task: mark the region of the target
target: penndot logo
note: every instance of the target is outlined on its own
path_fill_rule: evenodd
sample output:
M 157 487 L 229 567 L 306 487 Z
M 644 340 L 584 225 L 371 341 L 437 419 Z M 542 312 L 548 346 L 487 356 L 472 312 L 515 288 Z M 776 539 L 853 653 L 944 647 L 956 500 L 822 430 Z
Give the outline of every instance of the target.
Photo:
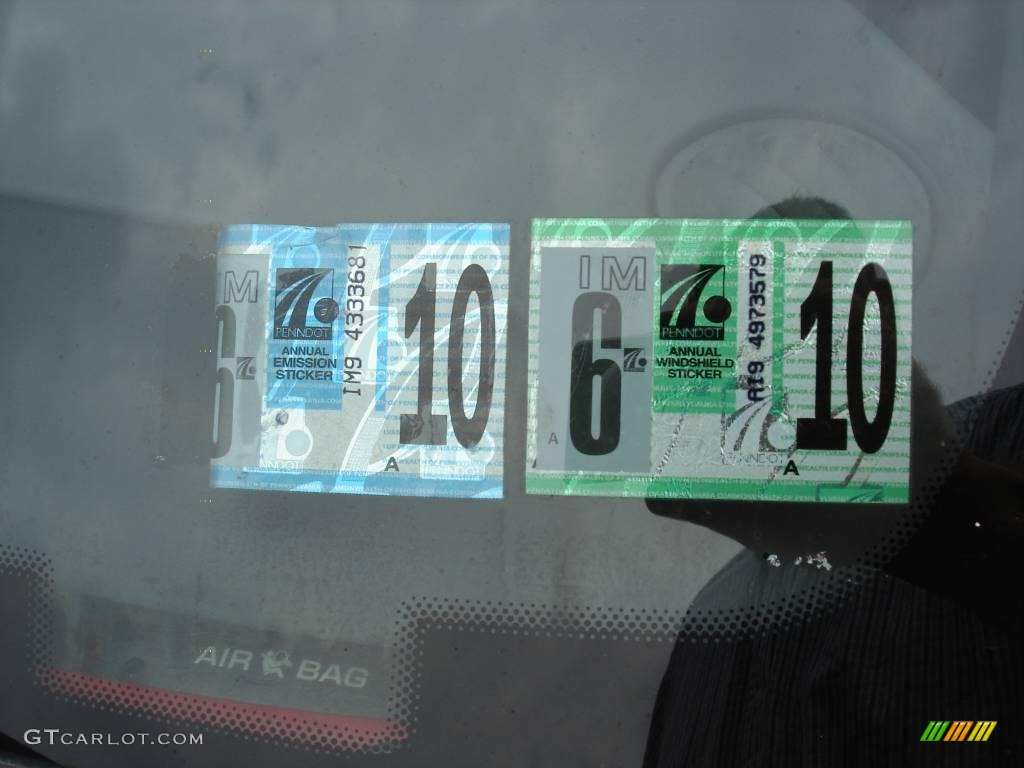
M 236 379 L 243 380 L 251 380 L 255 379 L 256 368 L 253 356 L 245 357 L 239 356 L 236 360 Z
M 338 304 L 334 297 L 334 270 L 329 268 L 281 268 L 276 270 L 275 285 L 276 289 L 274 315 L 274 339 L 308 339 L 329 340 L 334 337 L 331 325 L 340 313 Z
M 660 307 L 660 339 L 665 340 L 697 340 L 720 341 L 724 339 L 724 323 L 732 314 L 732 304 L 724 295 L 725 266 L 720 264 L 666 264 L 661 266 Z
M 648 361 L 644 354 L 644 348 L 635 348 L 625 347 L 623 350 L 623 370 L 626 372 L 645 372 Z

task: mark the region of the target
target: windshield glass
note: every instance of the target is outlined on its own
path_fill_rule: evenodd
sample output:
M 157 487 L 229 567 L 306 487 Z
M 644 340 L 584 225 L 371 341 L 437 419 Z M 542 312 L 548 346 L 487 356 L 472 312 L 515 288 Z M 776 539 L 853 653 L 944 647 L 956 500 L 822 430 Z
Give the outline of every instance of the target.
M 1021 605 L 1007 585 L 1020 554 L 1024 466 L 1024 261 L 1018 257 L 1017 223 L 1024 200 L 1024 4 L 1013 2 L 540 2 L 168 2 L 0 1 L 0 244 L 5 258 L 0 466 L 1 734 L 13 765 L 329 765 L 343 758 L 382 765 L 733 765 L 791 760 L 814 764 L 944 764 L 969 747 L 981 765 L 1020 763 Z

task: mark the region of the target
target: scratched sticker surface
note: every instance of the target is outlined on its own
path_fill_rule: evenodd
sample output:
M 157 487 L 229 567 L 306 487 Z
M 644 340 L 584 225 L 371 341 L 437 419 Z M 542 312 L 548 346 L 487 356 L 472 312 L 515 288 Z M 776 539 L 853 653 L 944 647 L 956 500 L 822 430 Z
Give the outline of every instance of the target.
M 529 387 L 526 488 L 528 493 L 779 501 L 903 503 L 909 498 L 912 230 L 905 221 L 662 220 L 542 219 L 533 222 L 530 282 Z
M 507 224 L 348 224 L 331 227 L 234 225 L 221 232 L 217 257 L 217 354 L 211 486 L 225 488 L 457 497 L 502 497 L 503 485 L 504 355 L 508 298 L 509 233 Z

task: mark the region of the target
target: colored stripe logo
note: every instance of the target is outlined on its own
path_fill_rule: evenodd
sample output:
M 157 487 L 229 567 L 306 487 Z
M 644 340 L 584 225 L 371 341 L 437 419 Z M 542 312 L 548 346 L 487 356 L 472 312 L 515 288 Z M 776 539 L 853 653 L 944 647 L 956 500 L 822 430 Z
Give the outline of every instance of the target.
M 948 741 L 952 742 L 975 741 L 987 741 L 996 726 L 997 721 L 930 721 L 921 737 L 920 741 Z

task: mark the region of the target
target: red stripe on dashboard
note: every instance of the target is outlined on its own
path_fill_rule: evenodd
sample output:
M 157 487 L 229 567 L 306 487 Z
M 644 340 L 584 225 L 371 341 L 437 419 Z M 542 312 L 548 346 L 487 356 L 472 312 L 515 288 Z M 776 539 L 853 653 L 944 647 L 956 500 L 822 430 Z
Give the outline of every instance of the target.
M 234 732 L 307 742 L 322 748 L 357 750 L 405 739 L 406 728 L 387 719 L 323 713 L 250 703 L 234 700 L 168 690 L 55 668 L 43 673 L 43 682 L 55 692 L 74 699 L 87 699 L 125 708 L 134 713 L 189 720 Z

